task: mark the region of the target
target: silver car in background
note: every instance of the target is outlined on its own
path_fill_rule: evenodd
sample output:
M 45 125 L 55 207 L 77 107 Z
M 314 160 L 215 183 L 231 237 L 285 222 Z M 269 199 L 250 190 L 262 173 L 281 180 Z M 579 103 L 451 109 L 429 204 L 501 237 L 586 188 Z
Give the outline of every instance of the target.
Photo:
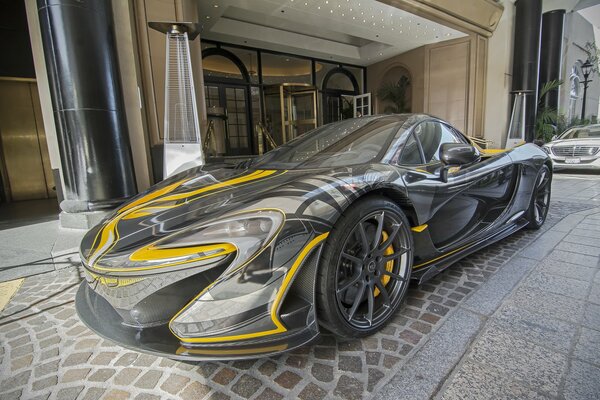
M 554 170 L 571 169 L 587 169 L 600 171 L 600 124 L 572 127 L 554 138 L 551 142 L 544 145 L 543 148 L 550 156 L 553 162 Z

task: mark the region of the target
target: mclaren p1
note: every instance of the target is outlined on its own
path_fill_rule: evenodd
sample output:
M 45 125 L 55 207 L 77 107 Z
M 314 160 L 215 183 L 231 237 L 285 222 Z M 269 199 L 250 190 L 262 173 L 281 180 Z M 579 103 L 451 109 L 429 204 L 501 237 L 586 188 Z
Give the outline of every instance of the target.
M 273 355 L 302 346 L 317 338 L 322 329 L 350 338 L 366 336 L 380 330 L 401 307 L 410 281 L 423 282 L 467 255 L 524 228 L 539 229 L 544 222 L 549 208 L 552 168 L 548 155 L 534 144 L 525 144 L 508 151 L 484 151 L 448 123 L 427 115 L 404 114 L 365 117 L 324 125 L 255 159 L 235 166 L 209 165 L 188 170 L 167 179 L 118 208 L 85 236 L 80 247 L 85 276 L 76 296 L 76 307 L 81 320 L 96 333 L 133 349 L 178 359 L 234 359 Z

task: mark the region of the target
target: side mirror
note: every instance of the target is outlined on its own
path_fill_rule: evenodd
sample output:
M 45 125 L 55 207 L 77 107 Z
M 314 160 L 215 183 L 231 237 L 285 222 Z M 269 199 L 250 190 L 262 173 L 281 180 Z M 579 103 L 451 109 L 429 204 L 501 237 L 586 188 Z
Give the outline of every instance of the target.
M 444 165 L 441 172 L 441 178 L 443 182 L 447 182 L 449 168 L 467 165 L 479 161 L 480 155 L 473 145 L 461 143 L 445 143 L 441 145 L 439 152 L 439 157 Z
M 552 141 L 556 140 L 558 136 L 557 135 L 553 135 L 551 139 L 551 141 Z

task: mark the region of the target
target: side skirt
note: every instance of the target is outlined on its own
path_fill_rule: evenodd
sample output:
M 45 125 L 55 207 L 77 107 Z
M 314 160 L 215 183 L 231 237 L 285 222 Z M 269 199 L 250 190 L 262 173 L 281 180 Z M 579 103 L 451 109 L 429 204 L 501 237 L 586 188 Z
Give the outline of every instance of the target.
M 423 268 L 413 272 L 412 278 L 420 284 L 424 283 L 443 271 L 458 261 L 473 253 L 501 240 L 509 236 L 523 228 L 529 223 L 526 220 L 520 219 L 505 229 L 493 235 L 474 243 L 466 248 Z

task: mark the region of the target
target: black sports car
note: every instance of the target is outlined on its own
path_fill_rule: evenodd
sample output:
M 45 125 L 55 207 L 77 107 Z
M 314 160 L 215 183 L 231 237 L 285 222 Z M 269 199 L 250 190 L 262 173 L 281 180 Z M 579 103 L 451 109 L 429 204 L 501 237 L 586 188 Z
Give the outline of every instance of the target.
M 469 139 L 445 122 L 426 115 L 409 114 L 365 117 L 329 124 L 312 131 L 260 157 L 234 167 L 206 166 L 189 170 L 164 181 L 125 204 L 88 233 L 80 246 L 86 277 L 76 296 L 78 315 L 92 330 L 125 346 L 178 359 L 249 358 L 282 352 L 306 344 L 317 337 L 321 326 L 343 337 L 361 337 L 378 331 L 399 308 L 411 279 L 422 283 L 466 255 L 526 227 L 536 229 L 543 224 L 548 211 L 552 175 L 550 157 L 534 144 L 525 144 L 507 152 L 486 152 L 473 145 Z

